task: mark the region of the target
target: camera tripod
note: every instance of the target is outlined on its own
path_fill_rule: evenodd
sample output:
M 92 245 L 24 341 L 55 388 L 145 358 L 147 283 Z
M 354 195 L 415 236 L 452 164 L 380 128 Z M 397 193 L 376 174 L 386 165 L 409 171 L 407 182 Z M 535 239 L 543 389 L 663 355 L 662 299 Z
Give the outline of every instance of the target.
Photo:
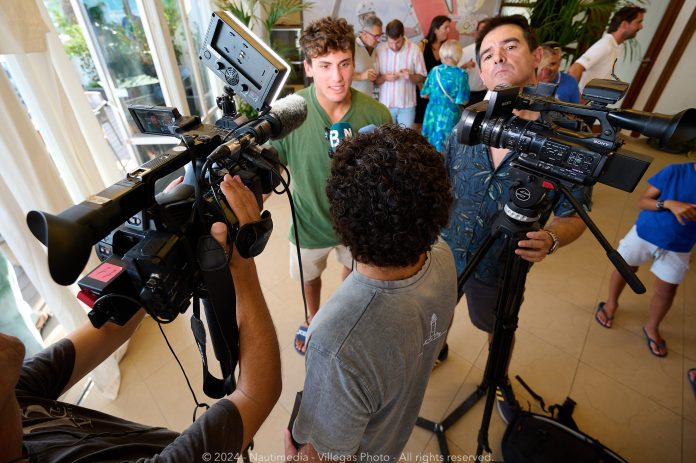
M 446 417 L 440 422 L 435 422 L 419 417 L 415 424 L 436 434 L 441 453 L 445 461 L 449 461 L 450 454 L 445 433 L 452 426 L 485 395 L 486 399 L 481 425 L 477 438 L 477 457 L 482 456 L 484 450 L 491 454 L 488 438 L 488 433 L 497 387 L 505 384 L 507 377 L 507 368 L 510 357 L 527 275 L 531 263 L 516 255 L 517 242 L 526 239 L 526 232 L 540 230 L 539 220 L 550 207 L 551 199 L 547 196 L 550 190 L 557 190 L 565 196 L 605 250 L 610 260 L 635 292 L 641 294 L 645 292 L 645 288 L 617 251 L 613 248 L 568 189 L 556 180 L 543 174 L 521 166 L 513 161 L 510 173 L 513 180 L 510 190 L 510 198 L 502 211 L 496 216 L 489 235 L 474 255 L 458 279 L 458 294 L 460 299 L 463 294 L 463 285 L 476 268 L 481 260 L 495 242 L 500 241 L 502 245 L 502 260 L 503 270 L 498 295 L 493 336 L 489 348 L 489 354 L 482 381 L 470 395 Z

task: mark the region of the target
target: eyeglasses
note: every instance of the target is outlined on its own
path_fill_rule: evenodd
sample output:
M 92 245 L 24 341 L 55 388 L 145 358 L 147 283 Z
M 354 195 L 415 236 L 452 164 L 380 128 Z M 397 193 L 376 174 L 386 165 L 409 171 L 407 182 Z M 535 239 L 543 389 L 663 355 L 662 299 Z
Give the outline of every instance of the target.
M 386 37 L 386 34 L 383 33 L 378 35 L 372 33 L 366 30 L 361 31 L 375 39 L 373 40 L 380 41 L 384 41 Z

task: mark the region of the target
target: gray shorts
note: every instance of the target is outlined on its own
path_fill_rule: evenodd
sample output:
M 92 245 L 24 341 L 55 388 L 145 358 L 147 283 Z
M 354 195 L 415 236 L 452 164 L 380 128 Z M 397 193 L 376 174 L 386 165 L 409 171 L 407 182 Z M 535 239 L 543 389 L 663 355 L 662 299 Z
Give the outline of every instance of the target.
M 488 333 L 493 333 L 495 324 L 495 313 L 499 287 L 484 283 L 472 276 L 468 278 L 463 287 L 470 318 L 474 326 Z

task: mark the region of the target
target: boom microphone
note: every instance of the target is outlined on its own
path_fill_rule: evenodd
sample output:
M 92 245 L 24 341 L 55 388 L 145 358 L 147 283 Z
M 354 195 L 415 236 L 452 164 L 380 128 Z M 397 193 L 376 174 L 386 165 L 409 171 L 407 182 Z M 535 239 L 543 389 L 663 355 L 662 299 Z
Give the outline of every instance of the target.
M 301 125 L 307 117 L 307 104 L 304 98 L 293 94 L 276 101 L 268 113 L 261 116 L 248 126 L 244 126 L 236 131 L 237 135 L 231 140 L 218 146 L 207 158 L 213 161 L 233 155 L 245 149 L 253 143 L 262 144 L 271 139 L 279 139 L 286 136 Z

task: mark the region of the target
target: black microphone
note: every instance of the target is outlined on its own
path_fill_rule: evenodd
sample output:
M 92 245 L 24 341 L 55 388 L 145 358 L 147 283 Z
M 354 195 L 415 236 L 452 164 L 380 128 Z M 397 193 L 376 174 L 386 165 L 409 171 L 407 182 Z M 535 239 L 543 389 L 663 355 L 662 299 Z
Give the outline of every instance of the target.
M 281 139 L 297 128 L 302 125 L 307 116 L 307 104 L 305 99 L 298 95 L 293 94 L 276 101 L 271 107 L 269 112 L 237 130 L 233 139 L 218 146 L 208 157 L 212 162 L 227 156 L 233 155 L 243 150 L 253 143 L 262 144 L 271 139 Z

